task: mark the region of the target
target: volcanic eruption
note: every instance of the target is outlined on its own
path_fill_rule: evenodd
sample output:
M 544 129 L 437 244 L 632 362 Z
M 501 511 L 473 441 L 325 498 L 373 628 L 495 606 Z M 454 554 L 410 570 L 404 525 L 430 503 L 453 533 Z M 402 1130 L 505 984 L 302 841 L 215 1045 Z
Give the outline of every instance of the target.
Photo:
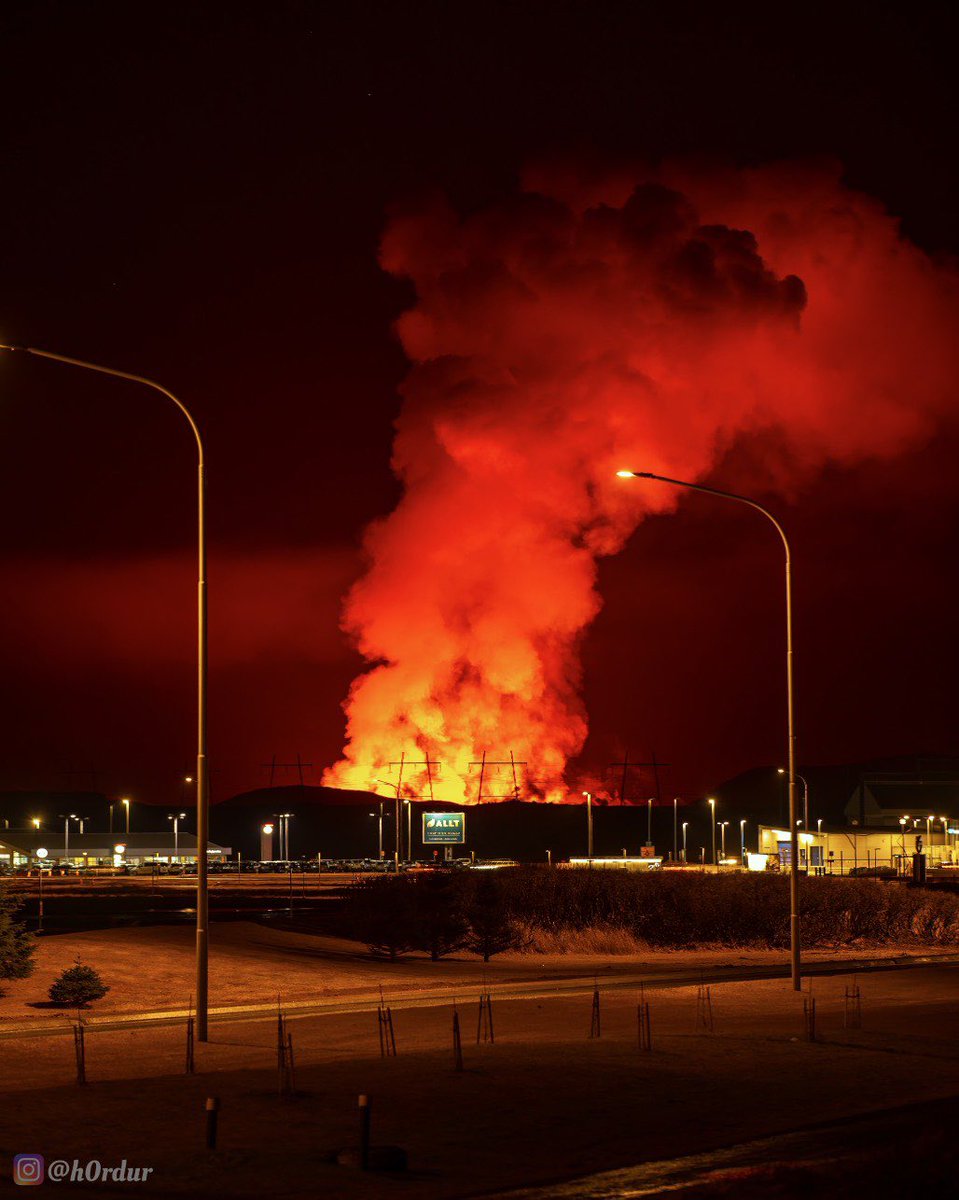
M 836 166 L 788 164 L 752 170 L 707 170 L 685 165 L 586 176 L 566 166 L 532 169 L 513 196 L 464 216 L 436 196 L 393 212 L 382 241 L 382 266 L 415 287 L 416 301 L 397 326 L 409 362 L 392 463 L 405 491 L 396 510 L 367 531 L 368 570 L 345 599 L 344 626 L 369 664 L 346 699 L 347 745 L 324 782 L 353 789 L 398 777 L 396 763 L 404 759 L 403 794 L 475 802 L 478 761 L 522 762 L 522 793 L 553 801 L 566 799 L 565 765 L 582 747 L 588 723 L 579 695 L 579 641 L 602 603 L 595 586 L 597 558 L 616 553 L 646 514 L 675 505 L 675 492 L 628 484 L 615 475 L 624 466 L 696 481 L 740 439 L 771 433 L 789 451 L 765 469 L 782 487 L 795 488 L 826 463 L 893 455 L 931 433 L 948 405 L 955 377 L 956 277 L 901 237 L 896 221 L 875 200 L 844 187 Z

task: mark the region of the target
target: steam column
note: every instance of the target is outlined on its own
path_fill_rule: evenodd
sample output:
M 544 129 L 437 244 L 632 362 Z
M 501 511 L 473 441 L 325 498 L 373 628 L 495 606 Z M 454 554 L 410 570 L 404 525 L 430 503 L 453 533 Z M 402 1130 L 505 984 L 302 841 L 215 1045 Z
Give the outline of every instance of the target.
M 145 377 L 50 352 L 27 347 L 13 347 L 0 344 L 0 350 L 17 351 L 143 385 L 162 394 L 177 407 L 188 423 L 196 442 L 198 458 L 197 520 L 198 538 L 197 633 L 197 835 L 196 974 L 196 1038 L 203 1042 L 208 1041 L 208 873 L 209 786 L 207 756 L 207 671 L 208 649 L 207 626 L 205 482 L 205 462 L 203 442 L 197 425 L 189 410 L 174 394 L 161 385 Z
M 662 482 L 745 504 L 759 512 L 771 522 L 782 540 L 785 556 L 786 673 L 790 843 L 790 925 L 791 979 L 794 990 L 801 990 L 801 971 L 800 952 L 798 843 L 796 791 L 796 749 L 795 742 L 792 613 L 791 553 L 789 543 L 782 526 L 770 512 L 757 502 L 743 496 L 702 485 L 666 477 L 649 472 L 622 470 L 616 473 L 621 478 L 642 478 Z

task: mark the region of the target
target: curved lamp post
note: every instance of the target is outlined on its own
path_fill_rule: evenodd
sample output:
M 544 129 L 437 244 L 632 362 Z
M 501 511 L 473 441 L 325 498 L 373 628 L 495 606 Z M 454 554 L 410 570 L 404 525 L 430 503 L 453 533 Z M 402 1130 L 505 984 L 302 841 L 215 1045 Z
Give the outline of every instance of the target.
M 198 461 L 198 591 L 197 595 L 198 657 L 197 835 L 196 1010 L 196 1036 L 199 1041 L 208 1041 L 208 894 L 207 861 L 209 814 L 209 785 L 207 755 L 207 666 L 208 656 L 207 633 L 205 476 L 204 446 L 197 424 L 186 406 L 168 389 L 148 378 L 44 350 L 0 344 L 0 350 L 20 352 L 142 385 L 162 394 L 176 406 L 188 423 L 196 442 Z M 129 822 L 129 807 L 127 803 L 127 818 Z
M 792 616 L 791 553 L 787 537 L 779 521 L 765 508 L 757 502 L 744 496 L 699 484 L 675 479 L 648 472 L 624 470 L 617 472 L 618 477 L 650 479 L 744 504 L 759 512 L 773 524 L 782 541 L 785 554 L 785 596 L 788 760 L 790 843 L 790 925 L 791 979 L 794 990 L 801 989 L 800 938 L 798 895 L 799 886 L 796 787 L 796 757 L 795 748 Z

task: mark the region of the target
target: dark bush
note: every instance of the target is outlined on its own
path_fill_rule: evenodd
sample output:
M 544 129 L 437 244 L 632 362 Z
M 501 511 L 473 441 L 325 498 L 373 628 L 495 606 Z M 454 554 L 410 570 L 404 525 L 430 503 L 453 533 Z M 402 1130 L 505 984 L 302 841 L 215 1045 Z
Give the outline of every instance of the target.
M 445 872 L 429 872 L 415 879 L 412 888 L 414 921 L 411 948 L 428 952 L 433 962 L 464 945 L 468 929 L 464 909 L 464 889 L 459 879 Z
M 353 890 L 364 903 L 348 905 L 348 934 L 393 957 L 404 949 L 417 948 L 439 957 L 463 945 L 485 957 L 517 945 L 517 929 L 541 931 L 562 942 L 570 932 L 621 931 L 639 943 L 665 949 L 710 946 L 785 948 L 789 941 L 789 877 L 776 874 L 680 872 L 633 873 L 615 870 L 514 868 L 484 878 L 470 872 L 372 880 Z M 800 906 L 803 944 L 807 947 L 831 947 L 862 943 L 959 944 L 959 897 L 871 879 L 826 878 L 801 879 Z
M 465 913 L 468 929 L 465 943 L 468 949 L 481 956 L 486 963 L 495 954 L 518 948 L 521 940 L 507 906 L 502 886 L 488 874 L 477 879 L 466 902 Z
M 103 982 L 98 972 L 92 967 L 82 964 L 78 958 L 75 966 L 64 970 L 51 986 L 49 990 L 49 997 L 55 1003 L 67 1006 L 83 1007 L 87 1004 L 103 997 L 110 989 Z
M 0 981 L 26 978 L 31 974 L 34 968 L 33 956 L 36 948 L 34 939 L 27 931 L 23 924 L 15 919 L 19 906 L 15 899 L 7 894 L 0 885 Z
M 372 953 L 394 960 L 413 945 L 415 922 L 412 881 L 407 877 L 380 876 L 358 881 L 348 892 L 344 909 L 344 932 L 350 937 L 365 943 Z
M 789 942 L 789 880 L 785 875 L 744 873 L 654 872 L 639 874 L 609 870 L 522 868 L 498 874 L 507 911 L 530 927 L 553 933 L 602 927 L 626 930 L 637 939 L 654 947 L 669 948 L 714 945 L 781 948 Z M 805 946 L 837 946 L 857 942 L 912 942 L 956 944 L 959 940 L 959 898 L 872 879 L 824 878 L 801 879 L 800 912 Z

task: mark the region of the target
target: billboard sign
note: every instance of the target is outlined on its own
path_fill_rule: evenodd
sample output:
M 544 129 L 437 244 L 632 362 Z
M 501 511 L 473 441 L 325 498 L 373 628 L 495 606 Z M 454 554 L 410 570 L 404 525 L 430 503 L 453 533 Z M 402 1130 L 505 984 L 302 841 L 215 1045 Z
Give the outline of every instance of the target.
M 422 814 L 422 841 L 424 845 L 434 845 L 465 844 L 465 827 L 466 819 L 465 812 L 427 812 Z

